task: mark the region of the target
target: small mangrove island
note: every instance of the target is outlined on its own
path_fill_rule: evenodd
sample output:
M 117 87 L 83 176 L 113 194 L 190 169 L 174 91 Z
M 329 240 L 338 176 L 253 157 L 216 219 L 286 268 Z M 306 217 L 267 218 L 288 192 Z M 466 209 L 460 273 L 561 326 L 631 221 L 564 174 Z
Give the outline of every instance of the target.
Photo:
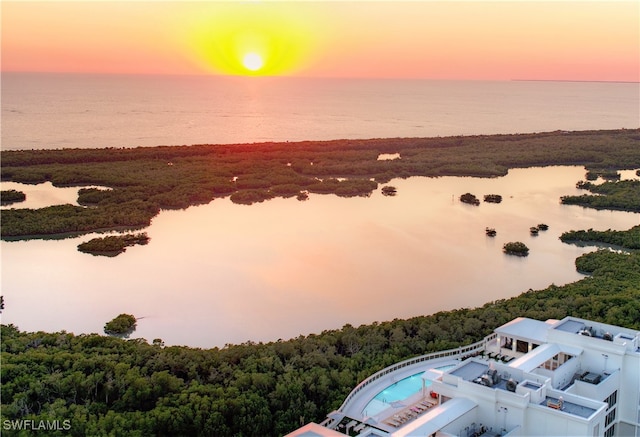
M 381 191 L 384 196 L 394 196 L 397 194 L 397 190 L 396 187 L 392 186 L 384 186 L 381 190 Z
M 470 193 L 466 193 L 462 195 L 459 198 L 461 202 L 477 206 L 481 203 L 480 202 L 478 198 L 474 195 Z
M 141 233 L 137 234 L 131 234 L 112 236 L 108 236 L 100 238 L 95 238 L 78 245 L 78 251 L 98 256 L 106 256 L 113 257 L 125 252 L 127 247 L 137 245 L 146 245 L 150 239 L 146 233 Z
M 498 194 L 489 194 L 484 196 L 484 201 L 490 203 L 501 203 L 502 201 L 502 196 Z
M 521 256 L 522 257 L 529 255 L 529 249 L 524 243 L 520 242 L 509 242 L 504 244 L 503 248 L 503 252 L 509 255 Z
M 105 324 L 104 331 L 107 335 L 125 338 L 135 331 L 137 323 L 137 319 L 133 315 L 125 314 L 121 314 Z
M 13 203 L 22 202 L 26 200 L 26 196 L 24 192 L 19 191 L 13 189 L 9 190 L 2 190 L 0 193 L 0 205 L 9 205 Z

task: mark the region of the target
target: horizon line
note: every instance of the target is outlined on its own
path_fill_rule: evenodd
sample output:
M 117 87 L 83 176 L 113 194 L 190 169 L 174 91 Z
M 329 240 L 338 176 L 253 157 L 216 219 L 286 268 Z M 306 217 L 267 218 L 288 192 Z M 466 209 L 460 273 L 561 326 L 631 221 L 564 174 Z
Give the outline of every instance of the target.
M 253 76 L 245 75 L 235 75 L 208 73 L 157 73 L 143 72 L 139 73 L 133 72 L 91 72 L 69 71 L 15 71 L 0 70 L 0 74 L 29 74 L 74 75 L 114 76 L 187 76 L 223 78 L 242 78 L 255 79 L 266 78 L 303 79 L 376 80 L 419 81 L 455 81 L 512 82 L 564 82 L 587 83 L 617 83 L 640 84 L 640 80 L 635 81 L 631 80 L 618 80 L 614 79 L 610 80 L 590 79 L 554 79 L 518 78 L 445 78 L 423 77 L 372 77 L 350 76 L 276 75 Z

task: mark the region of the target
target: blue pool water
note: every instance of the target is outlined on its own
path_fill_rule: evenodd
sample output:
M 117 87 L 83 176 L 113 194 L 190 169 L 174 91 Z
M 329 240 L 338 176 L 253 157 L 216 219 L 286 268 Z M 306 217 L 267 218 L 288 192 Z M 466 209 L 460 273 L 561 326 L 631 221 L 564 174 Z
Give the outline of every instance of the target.
M 408 398 L 422 390 L 422 376 L 425 372 L 423 371 L 398 381 L 389 386 L 375 396 L 367 405 L 363 411 L 363 416 L 373 416 L 390 407 L 393 402 L 401 401 Z M 456 366 L 454 365 L 449 365 L 436 368 L 443 371 Z M 425 388 L 432 384 L 430 380 L 425 380 Z
M 422 375 L 424 371 L 401 380 L 388 387 L 373 398 L 386 403 L 390 403 L 408 398 L 422 389 Z M 431 381 L 425 381 L 425 385 L 430 385 Z

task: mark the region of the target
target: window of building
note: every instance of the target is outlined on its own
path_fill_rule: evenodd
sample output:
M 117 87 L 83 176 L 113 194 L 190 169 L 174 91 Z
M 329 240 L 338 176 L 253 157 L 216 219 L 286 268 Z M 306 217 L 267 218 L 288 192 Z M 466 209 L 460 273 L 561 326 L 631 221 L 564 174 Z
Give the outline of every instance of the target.
M 518 352 L 527 353 L 528 351 L 528 347 L 529 343 L 525 341 L 519 340 L 517 340 L 516 345 L 516 351 Z
M 604 437 L 613 437 L 615 434 L 615 424 L 610 427 L 610 428 L 606 430 L 603 436 Z
M 609 425 L 615 421 L 616 413 L 617 409 L 614 408 L 614 409 L 609 412 L 606 417 L 605 422 L 605 427 L 609 426 Z
M 608 409 L 610 409 L 617 404 L 617 391 L 614 391 L 609 397 L 604 400 L 608 405 Z

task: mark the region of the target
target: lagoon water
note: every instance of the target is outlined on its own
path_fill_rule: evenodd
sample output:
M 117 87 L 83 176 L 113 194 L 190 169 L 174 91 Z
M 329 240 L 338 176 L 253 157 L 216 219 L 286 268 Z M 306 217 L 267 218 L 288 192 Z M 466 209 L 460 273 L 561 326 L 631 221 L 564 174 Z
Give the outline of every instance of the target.
M 399 189 L 396 197 L 384 197 L 379 190 L 368 198 L 341 198 L 331 195 L 311 195 L 307 202 L 281 198 L 250 206 L 233 204 L 228 198 L 182 211 L 162 211 L 147 230 L 151 240 L 148 245 L 132 247 L 116 258 L 96 257 L 78 252 L 75 246 L 93 236 L 62 240 L 2 241 L 2 286 L 7 308 L 2 316 L 3 323 L 13 323 L 25 330 L 101 332 L 104 323 L 123 311 L 141 317 L 134 337 L 162 338 L 166 343 L 208 347 L 240 342 L 284 339 L 343 326 L 429 314 L 442 310 L 478 306 L 493 300 L 511 297 L 524 291 L 568 283 L 583 277 L 575 271 L 574 258 L 593 249 L 560 243 L 558 236 L 569 229 L 626 229 L 639 223 L 638 213 L 599 211 L 559 204 L 559 196 L 577 193 L 575 182 L 584 178 L 584 169 L 577 167 L 549 167 L 511 170 L 506 177 L 486 179 L 455 177 L 398 179 L 390 182 Z M 465 205 L 456 199 L 468 190 L 478 196 L 495 192 L 504 196 L 501 204 Z M 524 241 L 532 252 L 525 259 L 502 254 L 502 245 L 507 241 Z M 537 237 L 529 236 L 529 228 L 543 222 L 551 227 Z M 484 236 L 487 225 L 498 229 L 496 238 Z
M 226 198 L 182 211 L 163 211 L 146 230 L 152 241 L 114 258 L 96 257 L 78 252 L 76 246 L 96 235 L 61 240 L 1 241 L 2 292 L 6 303 L 1 322 L 17 324 L 23 330 L 69 331 L 77 333 L 101 332 L 105 322 L 124 311 L 142 318 L 133 337 L 162 338 L 166 343 L 208 347 L 247 341 L 268 341 L 363 323 L 429 314 L 437 311 L 477 305 L 581 278 L 574 268 L 574 258 L 592 249 L 563 244 L 558 239 L 561 232 L 572 229 L 626 229 L 639 223 L 638 214 L 591 210 L 559 204 L 559 196 L 576 193 L 575 183 L 584 177 L 584 169 L 573 166 L 511 170 L 506 178 L 412 178 L 390 182 L 398 188 L 398 196 L 385 198 L 378 189 L 371 197 L 346 199 L 333 196 L 311 195 L 309 200 L 277 199 L 251 206 L 235 205 Z M 73 147 L 124 147 L 205 143 L 238 143 L 356 138 L 437 136 L 639 127 L 639 83 L 506 82 L 465 82 L 268 78 L 158 77 L 2 73 L 2 150 Z M 31 207 L 75 201 L 75 189 L 31 186 L 24 189 Z M 456 199 L 465 192 L 503 195 L 502 204 L 464 205 Z M 532 250 L 527 258 L 505 256 L 500 249 L 506 241 L 523 240 Z M 544 221 L 551 228 L 537 237 L 529 236 L 529 228 Z M 486 226 L 497 228 L 496 238 L 485 237 Z

